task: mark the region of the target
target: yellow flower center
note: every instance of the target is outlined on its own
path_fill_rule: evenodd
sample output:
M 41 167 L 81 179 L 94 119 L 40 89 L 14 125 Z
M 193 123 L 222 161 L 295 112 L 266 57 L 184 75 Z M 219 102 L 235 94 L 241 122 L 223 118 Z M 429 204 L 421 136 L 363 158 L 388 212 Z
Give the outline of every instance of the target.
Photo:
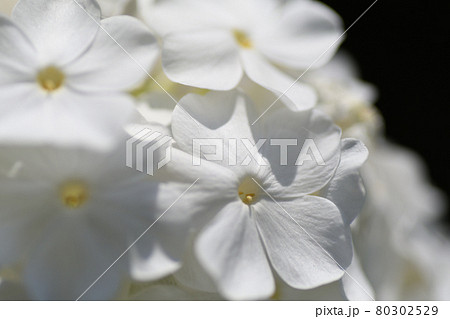
M 81 207 L 88 199 L 89 195 L 89 192 L 87 187 L 84 183 L 76 181 L 72 181 L 62 185 L 60 189 L 60 194 L 61 200 L 65 206 L 74 209 Z
M 260 189 L 256 182 L 250 177 L 246 177 L 241 183 L 238 188 L 238 194 L 243 203 L 250 205 L 256 202 L 259 196 Z
M 64 84 L 65 80 L 65 76 L 63 72 L 61 70 L 54 66 L 50 66 L 44 69 L 43 69 L 38 73 L 37 77 L 37 81 L 38 83 L 45 91 L 52 92 L 58 89 Z
M 249 49 L 253 47 L 253 45 L 250 39 L 246 33 L 240 30 L 236 30 L 238 29 L 234 30 L 233 29 L 233 34 L 237 42 L 240 46 L 244 48 Z

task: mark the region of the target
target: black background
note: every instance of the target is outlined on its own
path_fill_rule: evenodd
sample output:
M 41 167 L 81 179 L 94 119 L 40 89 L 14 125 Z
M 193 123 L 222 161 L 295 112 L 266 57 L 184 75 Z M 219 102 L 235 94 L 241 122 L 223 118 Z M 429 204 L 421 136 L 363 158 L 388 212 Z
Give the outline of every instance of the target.
M 450 58 L 450 5 L 445 1 L 424 0 L 420 1 L 386 0 L 379 0 L 373 6 L 346 34 L 346 39 L 342 47 L 353 55 L 359 65 L 363 79 L 376 85 L 379 91 L 378 107 L 385 118 L 387 136 L 392 140 L 416 151 L 426 161 L 432 182 L 444 191 L 449 198 L 450 172 L 449 126 L 450 92 L 449 88 L 450 78 L 448 65 Z M 323 0 L 342 17 L 347 29 L 375 0 Z M 450 215 L 447 208 L 447 222 L 450 223 Z

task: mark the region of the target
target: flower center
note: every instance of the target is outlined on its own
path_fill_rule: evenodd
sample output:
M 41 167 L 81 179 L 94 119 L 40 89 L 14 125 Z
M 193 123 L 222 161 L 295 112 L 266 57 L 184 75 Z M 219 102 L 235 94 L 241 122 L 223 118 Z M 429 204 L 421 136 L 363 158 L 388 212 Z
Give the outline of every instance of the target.
M 47 91 L 50 92 L 54 91 L 60 88 L 63 84 L 65 80 L 65 76 L 63 72 L 59 69 L 58 68 L 53 66 L 50 66 L 44 69 L 43 69 L 38 73 L 37 77 L 37 81 L 42 88 Z
M 253 45 L 250 39 L 246 33 L 240 30 L 236 29 L 234 31 L 233 29 L 233 34 L 238 44 L 242 47 L 248 49 L 253 47 Z
M 260 189 L 257 183 L 250 177 L 246 177 L 245 180 L 244 178 L 238 188 L 238 194 L 243 203 L 250 205 L 254 203 L 258 200 Z
M 65 206 L 75 209 L 80 207 L 88 200 L 89 194 L 87 186 L 83 183 L 76 181 L 72 181 L 62 185 L 60 189 L 60 194 L 61 200 Z

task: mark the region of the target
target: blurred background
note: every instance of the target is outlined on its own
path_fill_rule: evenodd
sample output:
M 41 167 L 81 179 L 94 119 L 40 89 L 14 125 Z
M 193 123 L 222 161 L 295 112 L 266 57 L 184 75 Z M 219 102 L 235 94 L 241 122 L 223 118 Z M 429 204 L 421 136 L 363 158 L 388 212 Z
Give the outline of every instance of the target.
M 432 182 L 444 191 L 448 199 L 450 192 L 450 151 L 449 144 L 450 74 L 449 70 L 450 44 L 450 25 L 447 14 L 450 10 L 450 3 L 443 1 L 395 1 L 380 0 L 349 30 L 343 48 L 354 56 L 360 68 L 363 79 L 374 84 L 380 90 L 377 105 L 385 119 L 387 137 L 392 140 L 416 151 L 426 161 Z M 322 1 L 331 7 L 341 15 L 347 29 L 375 0 L 352 0 L 348 1 L 336 0 Z M 450 226 L 450 214 L 447 207 L 446 220 L 447 226 Z

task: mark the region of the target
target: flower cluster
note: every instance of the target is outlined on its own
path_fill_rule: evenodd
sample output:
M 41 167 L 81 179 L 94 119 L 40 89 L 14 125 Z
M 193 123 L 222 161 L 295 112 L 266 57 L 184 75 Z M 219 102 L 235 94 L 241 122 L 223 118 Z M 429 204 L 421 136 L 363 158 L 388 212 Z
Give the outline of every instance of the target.
M 440 253 L 449 245 L 424 226 L 435 218 L 442 205 L 440 193 L 427 184 L 415 156 L 385 141 L 382 132 L 382 119 L 374 105 L 375 89 L 359 80 L 349 57 L 337 52 L 344 30 L 339 16 L 330 8 L 314 0 L 154 0 L 18 0 L 9 17 L 0 14 L 0 299 L 63 300 L 217 300 L 338 300 L 432 298 L 442 299 L 450 297 L 448 276 L 441 276 L 431 258 L 450 264 Z

